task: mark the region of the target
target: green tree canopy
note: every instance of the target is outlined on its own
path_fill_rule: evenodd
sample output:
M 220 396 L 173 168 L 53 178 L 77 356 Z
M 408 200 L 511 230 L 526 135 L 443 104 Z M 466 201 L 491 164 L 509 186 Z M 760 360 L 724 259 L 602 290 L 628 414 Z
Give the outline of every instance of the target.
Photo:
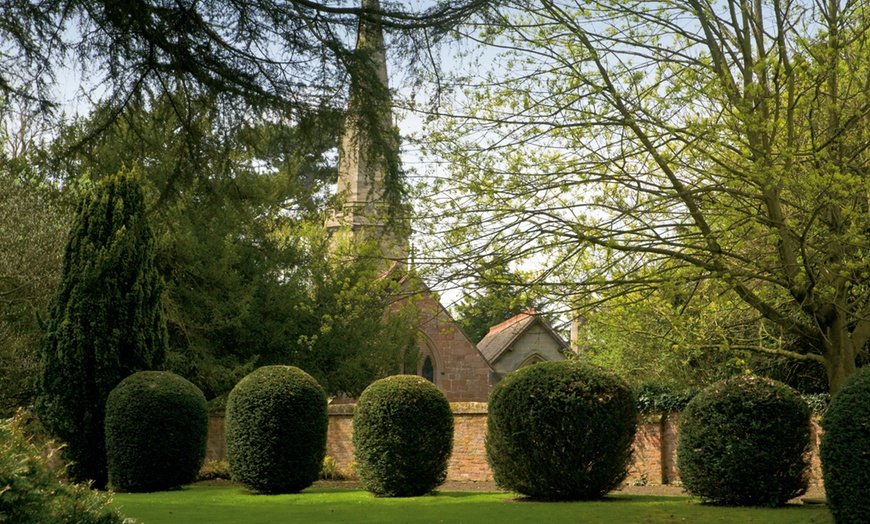
M 470 28 L 467 34 L 487 47 L 486 61 L 476 62 L 460 84 L 467 87 L 445 111 L 457 117 L 440 121 L 430 134 L 435 152 L 450 161 L 436 188 L 444 197 L 435 219 L 435 250 L 464 269 L 470 259 L 496 260 L 499 264 L 542 267 L 538 281 L 566 303 L 592 305 L 632 292 L 713 280 L 765 328 L 752 342 L 730 345 L 824 364 L 833 392 L 854 371 L 870 337 L 870 298 L 866 283 L 870 274 L 867 131 L 870 86 L 867 82 L 869 6 L 862 2 L 783 0 L 584 2 L 541 0 L 531 3 L 507 3 L 499 18 Z
M 344 107 L 351 82 L 369 97 L 386 98 L 386 90 L 373 71 L 368 51 L 354 49 L 357 25 L 363 20 L 389 30 L 397 53 L 412 71 L 438 69 L 437 53 L 431 53 L 429 48 L 456 24 L 486 7 L 489 0 L 438 1 L 418 10 L 394 2 L 382 7 L 378 0 L 362 0 L 361 5 L 312 0 L 269 1 L 265 0 L 236 0 L 192 1 L 136 0 L 121 2 L 97 0 L 12 0 L 4 4 L 5 24 L 0 25 L 0 43 L 5 51 L 0 58 L 0 92 L 9 99 L 35 101 L 39 114 L 46 115 L 70 98 L 63 80 L 79 77 L 83 82 L 75 96 L 83 103 L 104 105 L 103 120 L 91 130 L 99 136 L 134 100 L 146 93 L 182 93 L 195 99 L 202 96 L 223 98 L 226 110 L 242 115 L 268 107 L 287 117 L 301 120 L 312 107 Z M 402 187 L 402 172 L 393 169 L 386 175 L 386 194 L 394 204 Z M 377 129 L 379 117 L 376 104 L 364 105 L 359 124 Z M 379 140 L 374 147 L 389 147 Z
M 14 166 L 15 162 L 0 162 L 0 184 L 4 188 L 0 193 L 0 417 L 11 417 L 18 407 L 29 405 L 35 394 L 39 361 L 37 348 L 41 345 L 42 333 L 36 315 L 47 308 L 51 295 L 56 291 L 62 266 L 63 247 L 66 239 L 71 211 L 60 191 L 35 177 L 28 170 Z
M 535 291 L 521 280 L 516 280 L 520 275 L 504 274 L 500 277 L 494 277 L 490 271 L 487 277 L 475 290 L 464 296 L 461 302 L 454 307 L 457 314 L 457 322 L 473 343 L 479 343 L 487 334 L 490 328 L 503 322 L 519 314 L 539 307 L 534 295 Z
M 332 255 L 324 226 L 326 213 L 334 197 L 328 189 L 336 179 L 334 151 L 343 115 L 335 111 L 314 111 L 302 122 L 284 120 L 269 110 L 238 119 L 217 98 L 162 95 L 138 100 L 96 138 L 82 142 L 101 121 L 104 108 L 64 129 L 58 142 L 43 156 L 40 167 L 67 181 L 80 181 L 127 166 L 141 166 L 149 211 L 156 235 L 156 265 L 166 281 L 167 320 L 171 340 L 167 367 L 198 385 L 210 399 L 227 393 L 238 380 L 258 365 L 295 364 L 316 377 L 330 394 L 361 392 L 371 381 L 393 371 L 413 336 L 411 313 L 383 317 L 390 307 L 391 281 L 378 278 L 383 269 L 367 255 L 349 261 Z

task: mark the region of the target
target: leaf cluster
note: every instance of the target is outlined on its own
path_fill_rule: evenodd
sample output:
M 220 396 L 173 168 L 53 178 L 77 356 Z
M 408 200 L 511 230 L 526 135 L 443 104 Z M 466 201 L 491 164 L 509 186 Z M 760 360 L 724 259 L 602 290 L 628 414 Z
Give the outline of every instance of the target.
M 0 482 L 3 486 L 0 496 L 0 515 L 5 521 L 23 524 L 38 524 L 49 522 L 60 524 L 134 524 L 134 519 L 125 519 L 117 509 L 109 506 L 111 499 L 104 494 L 91 489 L 86 485 L 67 482 L 64 468 L 58 456 L 61 447 L 54 442 L 42 440 L 33 434 L 34 418 L 20 409 L 12 418 L 0 420 Z
M 637 404 L 638 413 L 645 415 L 652 415 L 679 412 L 683 411 L 690 401 L 698 394 L 699 390 L 694 388 L 676 388 L 653 382 L 648 382 L 637 385 L 633 389 Z

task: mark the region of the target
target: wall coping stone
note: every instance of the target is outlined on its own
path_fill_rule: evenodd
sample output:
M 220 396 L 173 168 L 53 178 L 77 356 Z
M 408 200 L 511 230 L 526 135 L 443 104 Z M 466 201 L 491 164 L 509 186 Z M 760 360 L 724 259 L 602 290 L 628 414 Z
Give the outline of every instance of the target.
M 488 403 L 482 402 L 450 402 L 451 411 L 456 415 L 486 415 L 488 412 Z M 328 416 L 352 416 L 355 404 L 346 404 L 331 404 L 327 406 Z
M 354 403 L 349 404 L 345 403 L 339 404 L 329 404 L 327 407 L 327 411 L 329 416 L 352 416 L 355 405 Z

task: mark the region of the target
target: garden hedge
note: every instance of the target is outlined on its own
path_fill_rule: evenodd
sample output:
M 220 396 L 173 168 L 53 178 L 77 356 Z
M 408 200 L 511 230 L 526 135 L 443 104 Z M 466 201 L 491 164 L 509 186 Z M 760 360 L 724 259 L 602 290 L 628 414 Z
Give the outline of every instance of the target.
M 493 388 L 489 401 L 488 430 L 485 441 L 487 456 L 495 481 L 500 487 L 536 498 L 556 500 L 590 500 L 599 498 L 619 485 L 627 475 L 638 418 L 634 396 L 627 384 L 615 375 L 597 367 L 576 361 L 537 363 L 509 374 Z
M 397 375 L 373 382 L 361 395 L 354 409 L 353 426 L 353 440 L 358 473 L 365 489 L 377 495 L 402 497 L 422 495 L 432 491 L 446 479 L 448 460 L 452 452 L 454 423 L 451 408 L 444 394 L 432 383 L 422 377 L 410 375 Z
M 695 397 L 682 413 L 678 431 L 678 465 L 684 488 L 690 493 L 712 503 L 723 505 L 764 506 L 779 506 L 807 491 L 809 470 L 807 455 L 810 448 L 810 411 L 807 405 L 792 388 L 774 380 L 752 376 L 741 376 L 713 384 Z
M 173 373 L 157 371 L 142 371 L 127 377 L 109 394 L 106 405 L 105 430 L 109 482 L 114 490 L 133 492 L 146 492 L 168 490 L 194 482 L 205 457 L 208 432 L 208 409 L 204 395 L 194 384 Z
M 841 390 L 834 395 L 821 422 L 824 431 L 820 445 L 820 454 L 825 488 L 829 506 L 836 522 L 840 524 L 865 523 L 870 522 L 870 371 L 862 369 L 848 378 Z
M 256 370 L 242 379 L 229 394 L 226 407 L 225 428 L 228 460 L 232 479 L 256 491 L 266 493 L 296 493 L 309 486 L 318 478 L 325 454 L 328 421 L 326 393 L 316 380 L 300 369 L 292 366 L 265 366 Z

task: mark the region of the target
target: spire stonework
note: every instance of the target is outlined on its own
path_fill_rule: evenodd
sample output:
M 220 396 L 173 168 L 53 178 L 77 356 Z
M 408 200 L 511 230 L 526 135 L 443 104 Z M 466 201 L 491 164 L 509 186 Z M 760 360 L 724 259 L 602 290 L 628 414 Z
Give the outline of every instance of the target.
M 334 249 L 340 244 L 372 241 L 377 243 L 381 256 L 390 264 L 396 262 L 406 264 L 409 247 L 406 217 L 389 216 L 389 207 L 384 200 L 386 192 L 386 180 L 398 181 L 399 165 L 399 146 L 398 135 L 393 125 L 387 71 L 384 39 L 381 24 L 367 17 L 360 20 L 356 48 L 361 59 L 358 67 L 352 68 L 352 77 L 344 132 L 339 145 L 338 174 L 337 191 L 343 203 L 327 220 L 326 224 Z M 368 15 L 380 11 L 379 0 L 363 0 L 362 7 Z

